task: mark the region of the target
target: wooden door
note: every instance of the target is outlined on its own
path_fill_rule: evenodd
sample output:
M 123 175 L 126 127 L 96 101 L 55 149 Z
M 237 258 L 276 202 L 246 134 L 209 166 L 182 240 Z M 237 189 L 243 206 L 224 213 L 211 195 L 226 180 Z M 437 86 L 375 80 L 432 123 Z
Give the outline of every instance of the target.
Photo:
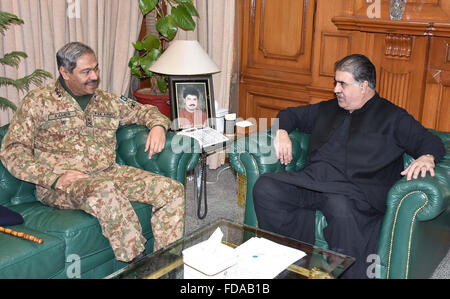
M 242 31 L 240 97 L 239 114 L 243 119 L 251 117 L 257 119 L 275 117 L 279 110 L 287 107 L 309 102 L 306 87 L 311 81 L 311 68 L 313 24 L 314 14 L 314 0 L 284 0 L 280 1 L 266 0 L 244 0 L 241 4 L 243 22 Z

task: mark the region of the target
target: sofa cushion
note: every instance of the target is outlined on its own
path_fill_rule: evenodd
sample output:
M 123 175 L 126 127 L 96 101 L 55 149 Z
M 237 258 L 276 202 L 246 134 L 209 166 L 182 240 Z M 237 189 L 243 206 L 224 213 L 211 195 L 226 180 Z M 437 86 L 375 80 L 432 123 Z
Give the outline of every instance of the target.
M 35 193 L 36 185 L 23 181 L 19 180 L 12 176 L 6 169 L 0 161 L 0 204 L 7 207 L 18 204 L 37 201 Z
M 44 243 L 40 244 L 20 238 L 6 234 L 0 233 L 0 267 L 0 278 L 49 278 L 53 277 L 63 270 L 65 261 L 64 250 L 64 241 L 52 235 L 40 232 L 22 225 L 10 226 L 11 229 L 33 235 L 39 238 L 43 239 Z
M 94 217 L 80 210 L 72 210 L 60 209 L 47 206 L 39 202 L 35 202 L 10 207 L 21 214 L 25 220 L 25 225 L 34 229 L 54 235 L 66 240 L 66 256 L 75 253 L 81 257 L 93 254 L 100 250 L 110 246 L 108 241 L 103 235 L 98 220 Z M 151 231 L 150 224 L 151 206 L 140 203 L 132 203 L 133 207 L 136 211 L 140 220 L 144 233 Z
M 103 235 L 98 220 L 94 217 L 80 210 L 67 210 L 50 207 L 38 202 L 34 202 L 10 207 L 22 215 L 25 221 L 26 226 L 55 236 L 65 241 L 65 257 L 75 254 L 80 258 L 82 266 L 82 272 L 88 271 L 110 259 L 114 258 L 113 253 L 108 240 Z M 141 223 L 144 235 L 148 239 L 152 237 L 150 221 L 152 206 L 141 203 L 132 202 L 132 205 L 136 212 Z M 70 260 L 66 266 L 70 265 Z

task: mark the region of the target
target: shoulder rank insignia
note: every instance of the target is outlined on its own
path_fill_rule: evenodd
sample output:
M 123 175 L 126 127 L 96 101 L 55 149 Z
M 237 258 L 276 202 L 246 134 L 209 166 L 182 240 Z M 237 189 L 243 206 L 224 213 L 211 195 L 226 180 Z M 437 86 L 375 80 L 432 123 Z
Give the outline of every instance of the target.
M 57 93 L 58 98 L 61 98 L 62 97 L 62 93 L 58 87 L 55 88 L 56 95 Z
M 128 102 L 128 98 L 122 95 L 121 95 L 119 99 L 124 103 L 127 103 Z
M 129 101 L 129 103 L 128 104 L 131 109 L 134 109 L 136 105 L 136 102 L 134 101 Z

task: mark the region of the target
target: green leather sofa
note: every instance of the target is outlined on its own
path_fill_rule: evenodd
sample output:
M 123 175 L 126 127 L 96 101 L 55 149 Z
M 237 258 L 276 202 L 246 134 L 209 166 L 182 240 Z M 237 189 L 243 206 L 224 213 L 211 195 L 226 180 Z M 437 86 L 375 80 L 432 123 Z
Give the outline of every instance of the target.
M 38 201 L 35 192 L 35 185 L 15 179 L 1 164 L 0 169 L 0 204 L 21 214 L 25 220 L 23 224 L 10 227 L 11 229 L 33 235 L 44 240 L 43 244 L 39 244 L 2 233 L 0 233 L 0 278 L 102 278 L 127 265 L 115 259 L 108 240 L 103 236 L 97 219 L 80 210 L 63 210 L 45 206 Z M 157 154 L 150 160 L 144 150 L 148 131 L 146 127 L 137 125 L 121 126 L 116 134 L 117 138 L 116 161 L 120 164 L 125 164 L 160 174 L 185 183 L 186 173 L 195 167 L 199 159 L 193 148 L 194 142 L 178 142 L 182 149 L 172 150 L 173 133 L 168 131 L 165 148 L 161 153 Z M 133 202 L 132 204 L 140 220 L 144 235 L 147 240 L 146 249 L 147 253 L 153 250 L 153 240 L 150 222 L 153 206 L 141 203 Z M 7 131 L 8 125 L 0 127 L 0 143 Z
M 428 176 L 424 178 L 408 181 L 404 178 L 398 181 L 390 190 L 387 200 L 387 210 L 382 225 L 379 238 L 378 259 L 376 277 L 381 278 L 428 278 L 450 249 L 450 133 L 431 131 L 443 140 L 446 150 L 446 155 L 435 167 L 435 177 Z M 297 130 L 290 133 L 293 146 L 293 161 L 286 166 L 282 165 L 277 161 L 272 141 L 273 137 L 271 130 L 251 134 L 247 137 L 235 141 L 230 150 L 229 157 L 231 167 L 246 178 L 246 197 L 244 223 L 253 226 L 257 226 L 257 221 L 254 209 L 252 191 L 257 178 L 264 173 L 284 170 L 291 171 L 299 170 L 305 166 L 307 159 L 307 151 L 309 143 L 309 136 Z M 316 211 L 316 239 L 314 245 L 324 248 L 328 248 L 322 231 L 327 224 L 322 212 Z M 404 159 L 405 166 L 411 162 L 412 158 L 405 154 Z

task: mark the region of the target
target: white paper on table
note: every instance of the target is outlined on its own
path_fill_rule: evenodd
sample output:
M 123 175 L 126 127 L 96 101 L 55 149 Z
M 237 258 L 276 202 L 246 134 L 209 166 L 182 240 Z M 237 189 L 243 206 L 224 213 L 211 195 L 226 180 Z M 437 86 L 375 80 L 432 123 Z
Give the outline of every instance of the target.
M 237 263 L 228 270 L 228 278 L 237 279 L 271 279 L 275 277 L 291 265 L 306 255 L 305 253 L 297 249 L 282 245 L 264 238 L 254 237 L 237 247 L 235 250 L 237 254 Z
M 218 274 L 236 263 L 237 257 L 234 249 L 222 243 L 223 234 L 219 227 L 217 228 L 208 240 L 202 242 L 183 250 L 183 259 L 185 266 L 187 266 L 184 277 L 187 278 L 225 278 L 223 274 Z M 197 275 L 193 275 L 194 272 Z

